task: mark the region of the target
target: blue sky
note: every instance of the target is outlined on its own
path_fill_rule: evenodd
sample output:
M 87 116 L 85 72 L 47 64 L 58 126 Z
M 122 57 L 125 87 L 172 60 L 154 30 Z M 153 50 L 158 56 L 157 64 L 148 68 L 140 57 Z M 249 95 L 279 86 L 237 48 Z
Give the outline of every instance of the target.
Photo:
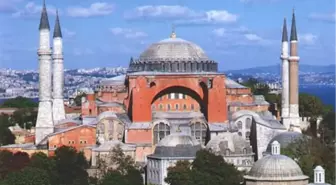
M 171 30 L 172 24 L 176 24 L 176 32 L 178 37 L 194 42 L 204 49 L 208 56 L 218 62 L 221 70 L 236 69 L 258 66 L 272 65 L 280 62 L 281 33 L 283 18 L 287 17 L 288 28 L 290 28 L 291 14 L 294 6 L 296 14 L 299 39 L 299 53 L 302 64 L 313 64 L 326 65 L 335 63 L 335 0 L 191 0 L 101 0 L 46 0 L 50 24 L 53 30 L 55 18 L 55 10 L 59 8 L 61 25 L 63 31 L 65 68 L 83 68 L 127 66 L 132 55 L 135 59 L 152 43 L 169 37 Z M 37 53 L 38 37 L 38 29 L 42 0 L 0 0 L 0 68 L 29 69 L 38 69 Z

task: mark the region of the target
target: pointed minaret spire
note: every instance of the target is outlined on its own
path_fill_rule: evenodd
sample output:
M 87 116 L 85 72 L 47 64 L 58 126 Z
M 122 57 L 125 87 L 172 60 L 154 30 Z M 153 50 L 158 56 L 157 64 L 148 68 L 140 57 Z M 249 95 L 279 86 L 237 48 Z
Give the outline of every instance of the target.
M 288 41 L 287 27 L 286 22 L 286 18 L 284 18 L 283 28 L 282 37 L 282 42 Z
M 296 21 L 295 16 L 295 11 L 293 8 L 292 21 L 291 30 L 290 41 L 295 41 L 299 40 L 297 38 Z
M 46 29 L 50 30 L 49 22 L 47 12 L 45 1 L 45 0 L 43 2 L 43 7 L 40 20 L 39 29 L 39 30 Z
M 54 32 L 53 38 L 62 38 L 62 35 L 60 23 L 59 19 L 58 10 L 56 12 L 56 19 L 55 23 Z

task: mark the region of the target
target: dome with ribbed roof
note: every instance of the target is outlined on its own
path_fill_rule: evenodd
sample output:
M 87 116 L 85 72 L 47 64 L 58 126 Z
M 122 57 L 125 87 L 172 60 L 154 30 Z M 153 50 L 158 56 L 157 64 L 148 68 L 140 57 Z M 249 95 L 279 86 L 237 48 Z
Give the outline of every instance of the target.
M 139 58 L 141 60 L 148 61 L 157 60 L 155 61 L 168 60 L 176 61 L 179 60 L 184 60 L 188 61 L 197 60 L 201 61 L 204 60 L 204 61 L 209 60 L 202 48 L 197 45 L 193 43 L 180 38 L 169 38 L 160 41 L 156 43 L 154 43 L 141 54 Z
M 258 180 L 276 180 L 303 180 L 308 178 L 307 176 L 303 175 L 303 173 L 301 169 L 296 162 L 292 159 L 286 156 L 282 155 L 269 155 L 265 157 L 264 157 L 256 162 L 253 166 L 249 172 L 247 176 L 245 176 L 245 179 Z
M 208 57 L 201 47 L 194 43 L 180 38 L 176 38 L 176 34 L 173 32 L 170 38 L 162 40 L 158 42 L 151 44 L 145 51 L 140 54 L 139 58 L 135 60 L 131 59 L 130 63 L 129 72 L 140 71 L 149 71 L 172 72 L 205 72 L 209 71 L 213 72 L 217 72 L 217 63 L 209 58 Z
M 308 177 L 304 175 L 300 167 L 294 160 L 289 157 L 280 154 L 280 143 L 276 140 L 274 140 L 271 145 L 271 155 L 268 155 L 255 162 L 253 166 L 246 176 L 244 176 L 245 180 L 258 181 L 268 181 L 272 182 L 277 181 L 277 182 L 282 181 L 307 181 Z M 302 183 L 297 183 L 300 184 Z

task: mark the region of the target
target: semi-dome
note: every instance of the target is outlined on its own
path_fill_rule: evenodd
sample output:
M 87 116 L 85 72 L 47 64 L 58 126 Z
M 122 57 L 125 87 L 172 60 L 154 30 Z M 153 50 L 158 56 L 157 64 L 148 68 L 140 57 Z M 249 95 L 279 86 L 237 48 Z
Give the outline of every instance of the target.
M 140 54 L 139 58 L 135 60 L 131 59 L 129 68 L 129 72 L 144 71 L 176 72 L 217 72 L 217 63 L 209 58 L 208 57 L 201 47 L 194 43 L 185 40 L 180 38 L 176 38 L 176 34 L 173 32 L 170 38 L 162 40 L 158 42 L 151 44 L 145 51 Z
M 286 148 L 289 144 L 294 142 L 300 139 L 303 139 L 304 135 L 298 132 L 290 131 L 286 132 L 284 132 L 277 135 L 273 138 L 272 138 L 267 147 L 266 152 L 267 153 L 271 153 L 271 146 L 273 142 L 274 141 L 278 141 L 280 144 L 282 148 Z
M 188 135 L 178 132 L 169 135 L 162 139 L 157 145 L 154 152 L 153 156 L 160 157 L 195 157 L 197 151 L 201 149 L 201 144 L 194 138 Z

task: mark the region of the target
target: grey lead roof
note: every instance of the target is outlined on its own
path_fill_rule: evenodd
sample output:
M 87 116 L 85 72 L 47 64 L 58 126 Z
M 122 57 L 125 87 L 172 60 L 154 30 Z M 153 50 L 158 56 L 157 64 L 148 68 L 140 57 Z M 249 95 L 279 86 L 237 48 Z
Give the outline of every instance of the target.
M 193 43 L 180 38 L 169 38 L 160 41 L 156 43 L 154 43 L 140 55 L 139 59 L 141 60 L 148 61 L 152 61 L 154 60 L 161 61 L 165 59 L 168 59 L 172 61 L 183 59 L 192 61 L 193 60 L 210 60 L 206 55 L 204 51 L 197 45 Z
M 47 12 L 46 6 L 45 4 L 45 0 L 43 3 L 43 6 L 40 20 L 39 29 L 40 30 L 46 29 L 50 30 L 49 22 Z
M 290 41 L 296 41 L 298 40 L 297 35 L 296 24 L 295 13 L 293 9 L 292 19 L 291 32 Z
M 282 42 L 284 42 L 288 41 L 287 27 L 286 22 L 286 18 L 284 18 L 283 28 L 282 37 Z
M 62 35 L 60 23 L 59 19 L 58 10 L 56 12 L 56 18 L 54 30 L 53 38 L 62 38 Z

